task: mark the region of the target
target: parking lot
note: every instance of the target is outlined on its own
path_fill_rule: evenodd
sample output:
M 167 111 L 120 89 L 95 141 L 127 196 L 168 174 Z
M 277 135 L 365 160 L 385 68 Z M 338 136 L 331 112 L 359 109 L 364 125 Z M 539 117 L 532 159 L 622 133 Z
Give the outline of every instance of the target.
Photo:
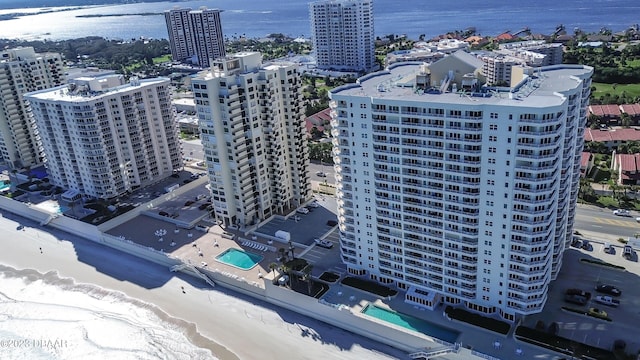
M 327 224 L 328 221 L 336 221 L 336 215 L 332 210 L 335 206 L 335 199 L 328 197 L 318 197 L 316 201 L 319 206 L 315 208 L 308 206 L 309 212 L 305 214 L 300 213 L 290 214 L 286 218 L 276 217 L 253 232 L 257 235 L 275 236 L 276 231 L 282 230 L 290 233 L 292 242 L 302 245 L 308 246 L 313 245 L 313 238 L 321 238 L 335 227 Z
M 638 325 L 640 321 L 640 289 L 637 285 L 640 281 L 640 264 L 636 261 L 631 261 L 623 257 L 621 244 L 612 244 L 615 252 L 605 253 L 603 243 L 590 242 L 591 246 L 586 249 L 572 247 L 565 252 L 562 269 L 557 280 L 552 282 L 549 289 L 548 300 L 542 313 L 529 316 L 524 320 L 524 325 L 534 327 L 539 320 L 543 321 L 547 327 L 555 321 L 559 326 L 558 335 L 583 343 L 611 350 L 614 341 L 621 339 L 627 343 L 627 353 L 636 353 L 640 348 L 640 337 L 638 337 Z M 606 306 L 595 301 L 596 296 L 605 294 L 596 292 L 595 287 L 600 284 L 610 284 L 622 290 L 622 295 L 615 298 L 621 302 L 619 307 Z M 566 302 L 564 298 L 567 289 L 580 289 L 591 293 L 591 297 L 584 306 Z M 587 311 L 592 307 L 605 311 L 612 322 L 589 316 L 563 310 L 562 306 Z M 586 262 L 599 260 L 626 268 L 622 270 Z

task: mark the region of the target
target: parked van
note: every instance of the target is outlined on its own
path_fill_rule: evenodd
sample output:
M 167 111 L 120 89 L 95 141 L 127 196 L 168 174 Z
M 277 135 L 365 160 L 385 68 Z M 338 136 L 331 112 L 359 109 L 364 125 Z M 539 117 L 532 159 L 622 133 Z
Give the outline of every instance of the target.
M 623 251 L 622 256 L 626 258 L 630 258 L 633 257 L 634 253 L 634 252 L 633 248 L 629 245 L 625 245 Z

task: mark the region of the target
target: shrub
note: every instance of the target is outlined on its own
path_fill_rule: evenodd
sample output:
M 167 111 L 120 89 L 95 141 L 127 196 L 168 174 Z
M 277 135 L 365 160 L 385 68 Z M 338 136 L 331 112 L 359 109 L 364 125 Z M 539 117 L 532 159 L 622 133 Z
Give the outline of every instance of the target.
M 510 331 L 510 323 L 496 319 L 483 316 L 477 313 L 473 313 L 460 308 L 454 308 L 450 305 L 445 308 L 445 313 L 451 318 L 474 325 L 479 327 L 505 335 Z
M 582 353 L 592 359 L 601 360 L 606 360 L 615 359 L 614 354 L 610 351 L 598 348 L 585 344 L 576 342 L 566 338 L 523 326 L 518 326 L 514 334 L 514 337 L 519 340 L 554 351 L 568 355 L 572 355 L 573 351 L 572 350 L 579 348 Z
M 352 277 L 347 277 L 342 280 L 342 284 L 372 293 L 381 297 L 386 297 L 393 296 L 397 295 L 397 291 L 388 287 L 379 284 L 375 282 L 358 278 Z

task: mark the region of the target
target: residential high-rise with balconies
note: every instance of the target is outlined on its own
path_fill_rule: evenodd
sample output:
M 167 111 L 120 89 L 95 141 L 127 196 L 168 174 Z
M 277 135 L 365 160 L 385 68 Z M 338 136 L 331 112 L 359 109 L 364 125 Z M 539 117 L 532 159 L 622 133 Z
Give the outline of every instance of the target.
M 387 70 L 363 77 L 355 84 L 344 85 L 331 91 L 332 125 L 342 259 L 350 273 L 365 276 L 384 284 L 393 284 L 406 291 L 406 300 L 422 306 L 432 307 L 439 302 L 464 306 L 475 311 L 498 314 L 509 320 L 541 311 L 546 301 L 548 286 L 561 268 L 563 251 L 572 237 L 579 180 L 583 135 L 593 69 L 585 66 L 559 65 L 534 69 L 523 67 L 513 73 L 521 79 L 508 91 L 483 87 L 482 62 L 470 54 L 459 52 L 427 66 L 420 63 L 401 63 L 390 66 Z
M 308 173 L 309 160 L 302 102 L 301 75 L 296 64 L 285 62 L 262 63 L 261 53 L 252 52 L 235 54 L 215 61 L 211 69 L 200 73 L 192 79 L 192 88 L 195 99 L 200 131 L 212 194 L 212 203 L 216 219 L 227 225 L 251 226 L 276 214 L 283 214 L 292 211 L 311 198 L 310 177 Z
M 159 78 L 141 80 L 133 79 L 127 83 L 121 75 L 106 75 L 108 76 L 76 78 L 67 85 L 25 94 L 25 98 L 29 103 L 31 115 L 40 133 L 45 155 L 45 163 L 51 184 L 96 198 L 110 199 L 147 185 L 155 183 L 169 176 L 182 167 L 182 160 L 175 113 L 171 106 L 170 97 L 169 79 Z
M 165 11 L 165 16 L 172 56 L 172 60 L 179 61 L 192 60 L 196 64 L 202 67 L 208 67 L 214 59 L 225 56 L 224 40 L 222 31 L 220 15 L 221 11 L 217 9 L 208 9 L 204 7 L 198 10 L 184 9 L 174 9 Z
M 368 72 L 376 68 L 375 55 L 373 0 L 325 0 L 309 3 L 312 40 L 318 69 L 345 71 Z
M 58 53 L 36 53 L 32 47 L 25 47 L 5 50 L 0 52 L 0 157 L 12 168 L 17 169 L 28 166 L 38 165 L 42 163 L 42 150 L 38 134 L 31 120 L 27 115 L 23 94 L 32 91 L 40 90 L 60 85 L 65 82 L 62 58 Z

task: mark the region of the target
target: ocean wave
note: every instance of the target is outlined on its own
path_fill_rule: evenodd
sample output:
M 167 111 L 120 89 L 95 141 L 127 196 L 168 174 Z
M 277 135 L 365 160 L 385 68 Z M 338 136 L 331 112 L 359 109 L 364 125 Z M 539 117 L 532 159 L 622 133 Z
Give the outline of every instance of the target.
M 122 292 L 112 291 L 90 284 L 79 284 L 69 278 L 61 278 L 54 270 L 43 274 L 33 270 L 17 270 L 0 264 L 0 338 L 4 342 L 0 351 L 0 358 L 23 359 L 86 359 L 105 358 L 130 359 L 216 359 L 211 350 L 216 348 L 217 344 L 198 333 L 195 325 L 170 316 L 154 305 L 131 298 Z

